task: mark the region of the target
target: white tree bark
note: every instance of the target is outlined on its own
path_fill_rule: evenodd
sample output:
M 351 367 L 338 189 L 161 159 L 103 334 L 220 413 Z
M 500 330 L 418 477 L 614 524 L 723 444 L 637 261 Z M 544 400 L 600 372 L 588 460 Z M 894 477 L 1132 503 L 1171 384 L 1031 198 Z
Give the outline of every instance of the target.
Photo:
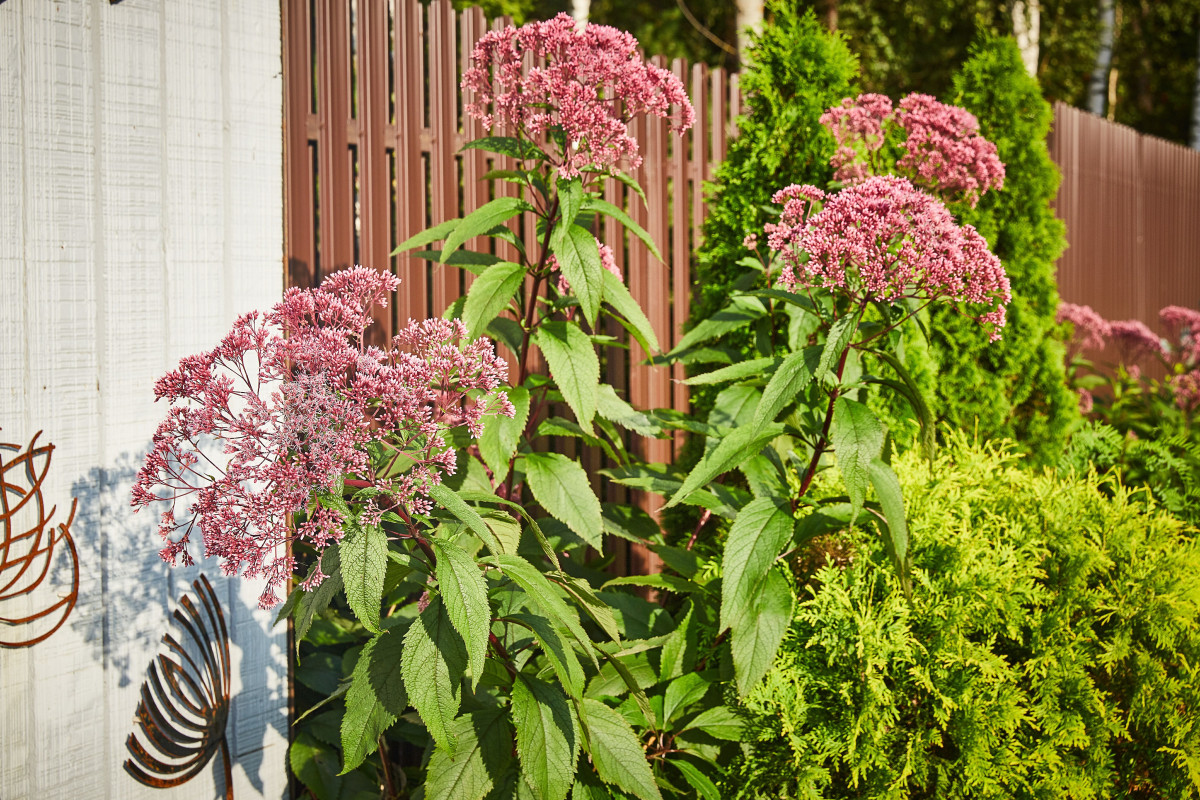
M 1103 116 L 1105 112 L 1106 100 L 1109 93 L 1109 74 L 1112 60 L 1115 19 L 1115 0 L 1098 0 L 1098 11 L 1101 24 L 1100 40 L 1094 69 L 1089 83 L 1088 108 L 1092 113 Z
M 590 12 L 590 0 L 572 0 L 571 5 L 572 15 L 578 25 L 581 25 L 587 22 Z
M 749 31 L 761 32 L 764 15 L 764 0 L 737 0 L 737 14 L 738 52 L 744 54 L 749 49 Z
M 1200 56 L 1198 56 L 1197 63 L 1197 67 L 1196 80 L 1193 99 L 1192 126 L 1191 147 L 1196 150 L 1200 150 Z
M 1039 54 L 1040 26 L 1040 0 L 1014 0 L 1012 11 L 1013 31 L 1022 55 L 1022 59 L 1028 73 L 1036 77 Z

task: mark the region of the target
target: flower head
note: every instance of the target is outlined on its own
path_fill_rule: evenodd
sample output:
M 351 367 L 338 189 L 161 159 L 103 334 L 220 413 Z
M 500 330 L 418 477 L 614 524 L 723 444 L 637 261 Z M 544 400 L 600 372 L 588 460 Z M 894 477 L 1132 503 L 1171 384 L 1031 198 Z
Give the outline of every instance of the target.
M 1200 362 L 1200 311 L 1180 306 L 1167 306 L 1160 310 L 1159 315 L 1160 320 L 1178 344 L 1181 358 L 1187 365 L 1194 365 Z
M 205 556 L 217 556 L 225 573 L 267 578 L 260 604 L 274 605 L 276 587 L 290 576 L 295 565 L 285 546 L 291 538 L 302 538 L 319 551 L 342 537 L 344 511 L 314 504 L 322 494 L 340 495 L 346 478 L 367 481 L 380 493 L 368 503 L 360 523 L 378 522 L 381 505 L 418 514 L 429 510 L 428 489 L 454 470 L 454 457 L 442 436 L 446 429 L 462 425 L 479 436 L 481 416 L 487 412 L 514 413 L 503 392 L 494 392 L 506 369 L 485 338 L 470 342 L 460 321 L 409 322 L 386 351 L 363 343 L 373 307 L 384 304 L 399 282 L 393 275 L 359 267 L 333 274 L 316 290 L 291 289 L 265 318 L 256 313 L 243 316 L 214 350 L 185 358 L 155 385 L 156 397 L 172 403 L 133 487 L 133 506 L 170 503 L 160 522 L 164 560 L 192 562 L 187 546 L 194 530 L 201 532 Z M 376 473 L 369 448 L 374 445 L 408 468 Z M 307 520 L 292 528 L 293 515 L 307 512 Z M 324 577 L 317 571 L 309 581 L 310 589 Z
M 839 290 L 857 299 L 896 302 L 906 298 L 965 302 L 982 307 L 976 319 L 992 328 L 992 340 L 998 339 L 1005 320 L 1004 308 L 1011 298 L 1009 281 L 999 261 L 971 225 L 959 227 L 941 202 L 915 188 L 907 179 L 889 176 L 872 178 L 827 197 L 820 211 L 810 215 L 811 207 L 820 197 L 811 187 L 790 187 L 775 196 L 786 201 L 780 223 L 766 225 L 769 246 L 779 253 L 784 264 L 779 284 L 793 290 L 797 285 Z
M 1167 351 L 1161 339 L 1156 335 L 1140 320 L 1124 320 L 1109 323 L 1109 338 L 1118 348 L 1120 355 L 1120 363 L 1124 364 L 1131 375 L 1135 377 L 1140 374 L 1139 362 L 1148 356 L 1167 357 Z
M 580 32 L 570 16 L 562 12 L 553 19 L 490 32 L 477 42 L 461 86 L 475 94 L 466 111 L 482 121 L 485 127 L 507 126 L 531 138 L 550 131 L 561 133 L 567 145 L 562 162 L 555 165 L 563 177 L 575 176 L 583 166 L 611 167 L 624 157 L 635 167 L 641 163 L 636 140 L 628 133 L 628 121 L 642 114 L 671 118 L 674 131 L 681 132 L 691 127 L 696 116 L 680 80 L 667 70 L 644 62 L 638 53 L 638 43 L 632 35 L 607 26 L 587 24 Z M 522 62 L 529 57 L 534 65 L 525 72 Z
M 977 119 L 964 109 L 942 103 L 929 95 L 913 93 L 900 100 L 897 122 L 906 132 L 905 153 L 896 167 L 911 176 L 914 182 L 949 198 L 960 198 L 974 206 L 983 192 L 1002 188 L 1005 175 L 1005 167 L 998 157 L 995 145 L 978 134 L 979 128 Z
M 1073 324 L 1074 336 L 1071 349 L 1075 353 L 1082 349 L 1100 350 L 1104 348 L 1106 341 L 1111 334 L 1111 325 L 1089 306 L 1062 302 L 1056 311 L 1056 322 L 1069 322 Z
M 1170 377 L 1169 384 L 1176 406 L 1182 410 L 1190 413 L 1200 407 L 1200 371 L 1192 371 Z

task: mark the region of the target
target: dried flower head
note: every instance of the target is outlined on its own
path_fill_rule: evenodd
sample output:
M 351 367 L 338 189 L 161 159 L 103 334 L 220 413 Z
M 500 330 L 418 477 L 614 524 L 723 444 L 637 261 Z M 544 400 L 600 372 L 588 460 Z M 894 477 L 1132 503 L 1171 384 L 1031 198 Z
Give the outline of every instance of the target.
M 858 300 L 893 302 L 908 299 L 959 301 L 983 307 L 976 319 L 991 328 L 991 340 L 998 339 L 1005 320 L 1005 306 L 1011 298 L 1009 281 L 999 261 L 971 225 L 959 227 L 943 204 L 901 177 L 875 177 L 826 197 L 811 187 L 790 187 L 774 196 L 786 203 L 779 223 L 766 225 L 769 247 L 779 253 L 784 264 L 779 284 L 792 291 L 796 286 L 819 287 L 840 291 Z M 824 205 L 816 214 L 811 211 L 823 197 Z
M 345 478 L 367 481 L 379 492 L 363 512 L 377 521 L 381 505 L 415 514 L 429 511 L 428 489 L 456 467 L 442 435 L 448 428 L 464 425 L 478 436 L 481 416 L 488 411 L 514 413 L 504 393 L 495 391 L 507 369 L 487 339 L 469 340 L 461 321 L 409 322 L 386 351 L 363 343 L 374 305 L 383 305 L 399 283 L 393 275 L 359 267 L 333 274 L 316 290 L 290 289 L 267 317 L 254 313 L 242 316 L 215 350 L 182 359 L 179 366 L 157 382 L 154 393 L 171 404 L 133 488 L 133 506 L 169 503 L 160 520 L 164 560 L 193 563 L 188 548 L 192 532 L 199 528 L 206 556 L 217 556 L 225 573 L 267 578 L 260 604 L 266 607 L 278 602 L 274 591 L 295 569 L 285 544 L 294 537 L 308 541 L 319 551 L 341 537 L 345 520 L 339 510 L 310 505 L 318 495 L 341 493 Z M 408 468 L 376 474 L 368 448 L 373 443 Z M 306 521 L 292 529 L 293 515 L 310 511 Z M 309 586 L 320 583 L 319 570 Z
M 575 176 L 585 166 L 611 167 L 624 157 L 635 167 L 641 163 L 636 140 L 628 132 L 628 122 L 643 113 L 672 119 L 672 129 L 680 133 L 694 125 L 695 114 L 680 80 L 667 70 L 644 62 L 638 53 L 638 43 L 632 35 L 607 26 L 589 24 L 577 31 L 574 20 L 564 13 L 550 20 L 489 32 L 477 42 L 461 85 L 475 96 L 466 109 L 487 127 L 505 126 L 531 139 L 550 131 L 562 133 L 567 145 L 557 169 L 565 177 Z M 522 65 L 527 56 L 533 64 L 526 73 Z

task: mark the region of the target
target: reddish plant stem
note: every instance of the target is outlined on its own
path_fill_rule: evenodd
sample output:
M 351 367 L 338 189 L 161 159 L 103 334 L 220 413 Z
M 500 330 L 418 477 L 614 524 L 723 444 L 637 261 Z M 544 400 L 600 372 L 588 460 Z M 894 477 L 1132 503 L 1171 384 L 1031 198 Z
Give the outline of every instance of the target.
M 806 494 L 815 475 L 820 458 L 828 447 L 830 430 L 836 402 L 840 393 L 839 387 L 835 386 L 831 391 L 827 409 L 820 437 L 814 446 L 814 451 L 800 487 L 797 498 L 792 501 L 793 510 L 795 510 L 796 500 Z M 848 347 L 840 356 L 835 373 L 836 378 L 839 383 L 842 377 L 849 349 Z
M 511 676 L 515 677 L 517 671 L 507 650 L 494 633 L 489 633 L 489 643 L 496 654 L 504 663 L 506 668 Z
M 685 549 L 690 551 L 693 547 L 697 539 L 699 532 L 712 516 L 711 510 L 705 509 L 693 531 Z

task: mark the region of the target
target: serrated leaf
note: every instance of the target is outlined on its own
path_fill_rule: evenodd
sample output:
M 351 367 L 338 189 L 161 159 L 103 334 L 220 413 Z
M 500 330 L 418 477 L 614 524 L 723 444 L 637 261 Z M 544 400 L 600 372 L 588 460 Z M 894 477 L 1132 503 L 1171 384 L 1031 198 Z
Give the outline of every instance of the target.
M 523 674 L 518 674 L 512 688 L 512 717 L 515 729 L 518 755 L 524 780 L 537 800 L 564 800 L 573 783 L 580 742 L 578 725 L 567 699 L 560 688 Z
M 603 298 L 628 324 L 627 328 L 648 356 L 658 353 L 660 346 L 655 330 L 642 309 L 621 279 L 606 270 L 602 270 L 601 278 L 603 290 Z
M 575 224 L 562 224 L 554 229 L 550 238 L 550 247 L 557 260 L 562 274 L 570 285 L 571 292 L 579 301 L 582 312 L 589 325 L 594 326 L 603 295 L 603 275 L 606 271 L 601 264 L 599 249 L 595 238 L 589 231 Z
M 719 392 L 707 419 L 707 423 L 717 429 L 724 427 L 741 427 L 750 425 L 762 396 L 761 390 L 747 384 L 737 384 L 728 387 Z
M 719 629 L 753 627 L 756 623 L 753 615 L 759 595 L 763 590 L 772 566 L 790 539 L 793 527 L 792 513 L 788 506 L 771 498 L 757 498 L 745 506 L 734 520 L 728 535 L 722 561 L 722 585 Z
M 812 346 L 789 354 L 774 373 L 763 392 L 762 397 L 756 409 L 752 425 L 757 428 L 770 422 L 789 404 L 794 401 L 798 394 L 812 381 L 822 355 L 822 347 Z
M 402 637 L 393 631 L 373 637 L 362 649 L 352 674 L 350 686 L 345 698 L 346 709 L 341 726 L 341 740 L 344 764 L 341 775 L 356 768 L 366 757 L 377 749 L 379 736 L 395 722 L 407 707 L 407 696 L 401 676 Z
M 702 321 L 684 335 L 672 350 L 670 355 L 677 355 L 687 349 L 748 325 L 766 314 L 766 308 L 758 298 L 737 295 L 727 306 Z
M 936 419 L 918 385 L 902 362 L 892 353 L 882 350 L 873 350 L 872 353 L 880 358 L 892 368 L 901 379 L 907 391 L 898 392 L 907 399 L 918 419 L 922 434 L 921 438 L 926 459 L 932 461 L 935 455 L 936 443 Z
M 593 490 L 586 472 L 578 462 L 558 453 L 530 453 L 525 456 L 526 481 L 534 497 L 552 517 L 561 521 L 590 545 L 599 550 L 602 546 L 601 505 Z
M 427 244 L 431 242 L 443 239 L 452 232 L 462 220 L 456 219 L 448 220 L 418 233 L 402 242 L 389 254 L 394 256 L 409 249 Z
M 462 150 L 477 149 L 488 151 L 511 157 L 516 160 L 544 160 L 548 157 L 531 141 L 514 137 L 489 136 L 476 139 L 462 146 Z
M 436 576 L 449 619 L 465 643 L 473 688 L 477 685 L 483 671 L 491 625 L 491 612 L 487 597 L 487 588 L 482 574 L 474 559 L 456 543 L 435 537 L 429 539 L 437 556 Z
M 380 607 L 387 564 L 387 537 L 380 526 L 363 526 L 347 523 L 347 531 L 338 546 L 342 578 L 347 602 L 361 623 L 371 632 L 379 633 Z
M 530 597 L 542 612 L 556 624 L 564 628 L 591 653 L 591 642 L 579 622 L 578 616 L 566 603 L 554 585 L 530 563 L 519 556 L 505 555 L 498 555 L 493 560 L 503 573 L 519 585 Z
M 566 640 L 562 637 L 548 618 L 534 614 L 521 612 L 508 615 L 509 619 L 529 629 L 542 647 L 543 652 L 562 685 L 571 696 L 579 699 L 583 696 L 585 676 L 577 656 Z
M 558 179 L 557 184 L 558 198 L 560 205 L 559 217 L 562 225 L 568 225 L 574 222 L 579 214 L 584 201 L 584 192 L 581 178 L 577 177 L 572 179 Z
M 321 556 L 322 570 L 327 576 L 317 588 L 311 591 L 297 590 L 302 592 L 296 607 L 294 627 L 294 636 L 298 653 L 301 642 L 307 634 L 315 617 L 329 605 L 335 595 L 344 588 L 340 566 L 339 547 L 326 547 Z
M 512 735 L 504 709 L 493 708 L 466 714 L 452 722 L 451 734 L 459 744 L 454 753 L 438 748 L 430 756 L 424 787 L 425 800 L 483 800 L 493 788 L 495 776 L 502 775 L 512 756 Z
M 515 454 L 519 445 L 521 436 L 527 424 L 530 408 L 530 399 L 528 390 L 523 387 L 506 388 L 506 393 L 514 407 L 515 413 L 513 418 L 498 414 L 492 414 L 486 419 L 482 433 L 478 440 L 478 445 L 483 461 L 493 473 L 493 480 L 497 483 L 504 481 L 508 474 L 511 459 Z
M 625 211 L 605 200 L 595 197 L 589 197 L 584 202 L 582 208 L 586 211 L 593 211 L 610 217 L 621 223 L 627 230 L 639 238 L 647 247 L 650 253 L 658 260 L 662 261 L 661 253 L 649 233 L 629 216 Z
M 783 432 L 783 425 L 771 424 L 758 431 L 750 426 L 735 428 L 729 434 L 722 438 L 714 449 L 705 455 L 684 481 L 683 485 L 670 499 L 663 508 L 668 508 L 678 504 L 693 492 L 703 487 L 717 476 L 736 468 L 744 461 L 755 455 L 770 441 Z
M 690 598 L 687 602 L 687 611 L 678 624 L 667 637 L 663 645 L 660 657 L 660 680 L 670 680 L 691 671 L 695 667 L 698 645 L 699 625 L 696 620 L 694 603 Z
M 410 702 L 417 711 L 438 746 L 452 752 L 457 744 L 452 724 L 458 712 L 461 699 L 461 680 L 467 665 L 467 654 L 463 639 L 451 622 L 441 598 L 436 596 L 410 627 L 404 638 L 404 652 L 401 666 L 404 685 L 408 688 Z
M 771 569 L 751 611 L 754 624 L 733 627 L 731 634 L 731 651 L 734 663 L 736 681 L 740 695 L 745 696 L 770 668 L 791 620 L 793 600 L 788 580 L 781 575 L 778 570 Z
M 720 793 L 714 784 L 699 769 L 689 762 L 680 758 L 672 758 L 666 760 L 681 773 L 690 786 L 705 800 L 722 800 Z
M 702 712 L 685 725 L 685 729 L 694 729 L 702 731 L 716 738 L 729 741 L 740 741 L 743 735 L 744 721 L 733 710 L 726 706 L 716 706 Z
M 502 511 L 488 510 L 482 510 L 480 514 L 485 523 L 495 536 L 503 552 L 515 554 L 519 548 L 521 529 L 519 521 L 509 514 Z
M 606 582 L 602 588 L 606 589 L 616 586 L 642 586 L 676 593 L 685 595 L 693 593 L 699 589 L 698 585 L 683 578 L 676 576 L 655 573 L 657 574 L 625 576 L 612 579 Z
M 475 338 L 484 333 L 490 323 L 505 309 L 524 280 L 525 270 L 522 265 L 509 262 L 500 262 L 488 268 L 477 277 L 468 290 L 464 303 L 461 317 L 471 336 Z
M 868 464 L 870 479 L 875 491 L 887 523 L 884 531 L 885 545 L 903 582 L 907 581 L 907 569 L 909 541 L 904 500 L 898 478 L 890 466 L 877 457 Z
M 482 206 L 463 218 L 449 235 L 447 235 L 441 253 L 440 263 L 445 263 L 449 256 L 469 239 L 487 232 L 526 210 L 532 210 L 528 203 L 516 197 L 499 197 Z
M 455 492 L 444 484 L 438 484 L 429 487 L 428 492 L 430 497 L 440 506 L 448 511 L 467 526 L 471 531 L 478 535 L 491 552 L 495 554 L 500 553 L 501 549 L 493 534 L 477 511 L 469 505 Z
M 619 396 L 610 384 L 601 384 L 598 389 L 597 396 L 597 413 L 602 417 L 622 427 L 648 437 L 657 435 L 662 432 L 661 427 L 657 425 L 645 414 L 637 410 Z
M 621 638 L 619 626 L 612 608 L 599 598 L 588 583 L 581 579 L 559 572 L 553 579 L 576 603 L 609 637 L 613 642 L 620 642 Z
M 663 712 L 664 727 L 669 727 L 670 723 L 681 713 L 685 712 L 688 707 L 702 699 L 712 684 L 709 679 L 695 672 L 690 672 L 672 680 L 668 685 L 664 695 Z
M 822 380 L 833 377 L 833 371 L 846 349 L 857 327 L 857 315 L 846 315 L 835 320 L 830 329 L 815 373 L 816 378 Z
M 685 379 L 684 383 L 690 386 L 703 385 L 709 385 L 738 380 L 749 377 L 758 377 L 768 373 L 773 366 L 781 363 L 781 359 L 773 357 L 767 357 L 737 363 Z
M 541 350 L 550 369 L 550 373 L 567 403 L 575 414 L 577 422 L 589 435 L 593 435 L 592 422 L 596 412 L 600 379 L 600 364 L 591 340 L 574 322 L 552 321 L 542 324 L 533 335 L 534 342 Z
M 631 541 L 644 542 L 660 536 L 661 532 L 653 517 L 638 506 L 623 504 L 602 502 L 602 525 L 605 532 Z
M 881 452 L 884 436 L 883 427 L 870 409 L 863 404 L 845 397 L 839 397 L 835 403 L 830 435 L 839 470 L 843 478 L 852 507 L 851 525 L 863 506 L 870 480 L 869 465 Z
M 487 327 L 487 335 L 508 347 L 514 353 L 519 353 L 524 333 L 520 323 L 506 317 L 496 317 Z
M 589 745 L 593 763 L 599 776 L 602 780 L 636 796 L 642 800 L 661 800 L 661 796 L 639 740 L 628 723 L 620 714 L 597 700 L 585 698 L 580 705 L 589 735 Z

